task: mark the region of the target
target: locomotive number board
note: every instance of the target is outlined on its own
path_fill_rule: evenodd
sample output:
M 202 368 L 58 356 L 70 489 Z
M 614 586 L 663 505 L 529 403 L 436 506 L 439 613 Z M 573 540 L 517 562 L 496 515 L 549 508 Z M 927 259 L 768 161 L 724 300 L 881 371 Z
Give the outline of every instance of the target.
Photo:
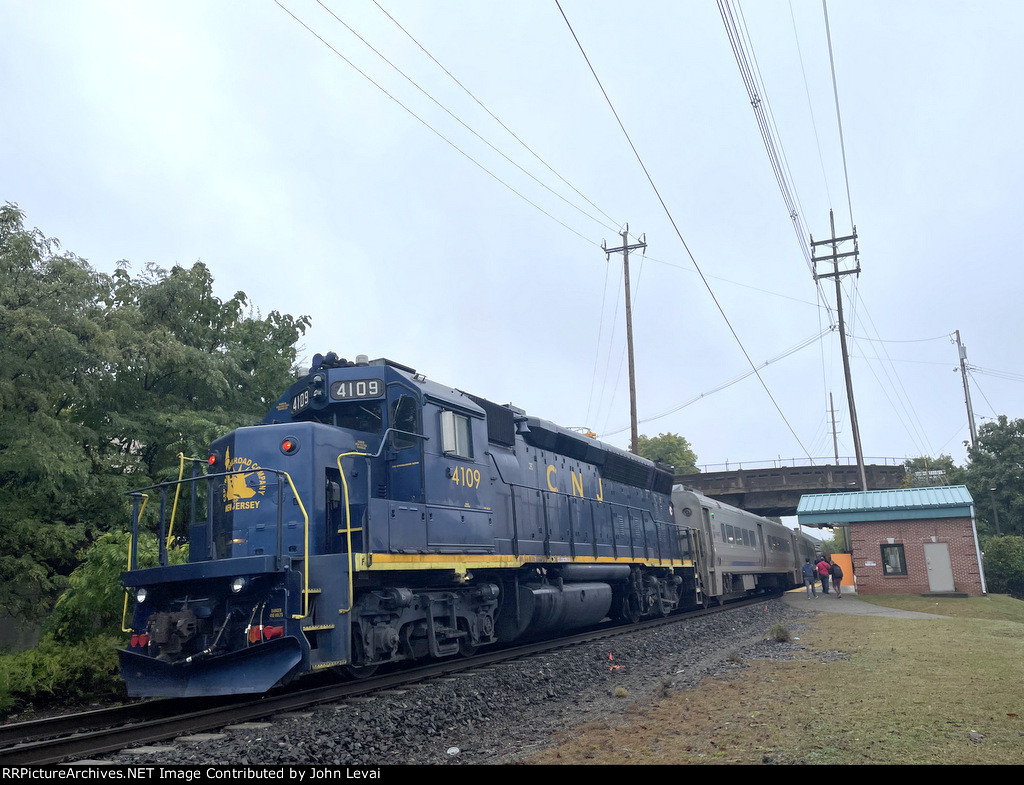
M 381 379 L 363 379 L 361 380 L 347 380 L 334 382 L 330 388 L 331 399 L 343 401 L 382 397 L 386 389 Z M 307 388 L 292 397 L 290 408 L 293 415 L 302 411 L 309 407 L 311 400 L 310 390 Z
M 337 400 L 347 400 L 380 397 L 384 395 L 385 388 L 382 379 L 365 379 L 363 380 L 351 380 L 335 381 L 330 388 L 331 398 Z

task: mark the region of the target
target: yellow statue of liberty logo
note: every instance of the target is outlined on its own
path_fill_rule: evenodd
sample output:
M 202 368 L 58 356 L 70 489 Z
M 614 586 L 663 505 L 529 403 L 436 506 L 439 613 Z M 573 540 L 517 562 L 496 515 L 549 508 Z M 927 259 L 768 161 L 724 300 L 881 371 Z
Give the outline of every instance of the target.
M 246 481 L 249 476 L 249 472 L 244 474 L 231 474 L 226 479 L 225 499 L 230 500 L 240 500 L 249 499 L 256 495 L 256 489 L 248 485 Z M 233 461 L 230 455 L 230 451 L 228 449 L 225 454 L 225 466 L 228 472 L 235 470 L 235 463 L 242 463 L 239 461 Z

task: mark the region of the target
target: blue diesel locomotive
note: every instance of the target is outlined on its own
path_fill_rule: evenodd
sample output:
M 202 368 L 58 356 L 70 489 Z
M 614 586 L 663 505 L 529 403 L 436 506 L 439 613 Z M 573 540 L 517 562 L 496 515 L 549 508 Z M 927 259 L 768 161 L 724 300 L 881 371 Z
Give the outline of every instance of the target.
M 663 614 L 699 600 L 691 530 L 674 522 L 671 507 L 672 475 L 648 461 L 553 424 L 429 380 L 412 369 L 386 360 L 347 362 L 330 354 L 285 393 L 260 425 L 237 430 L 212 444 L 206 474 L 138 492 L 136 498 L 160 495 L 160 566 L 126 572 L 122 582 L 136 597 L 130 627 L 132 645 L 120 652 L 122 672 L 131 695 L 195 695 L 261 692 L 296 675 L 324 668 L 343 668 L 362 674 L 384 663 L 472 652 L 482 645 L 594 624 L 609 615 L 630 619 Z M 169 565 L 165 546 L 173 507 L 189 508 L 189 563 Z
M 310 373 L 287 390 L 259 426 L 241 428 L 214 442 L 204 472 L 134 493 L 133 544 L 146 499 L 159 496 L 160 563 L 155 567 L 135 570 L 133 553 L 122 582 L 134 602 L 126 628 L 131 644 L 119 652 L 122 675 L 132 696 L 187 696 L 262 692 L 300 675 L 328 668 L 364 676 L 384 663 L 473 653 L 478 647 L 591 625 L 609 617 L 635 621 L 734 594 L 793 585 L 799 578 L 796 540 L 771 564 L 763 531 L 759 568 L 752 539 L 741 553 L 730 540 L 716 541 L 716 503 L 679 488 L 682 509 L 673 509 L 672 474 L 651 462 L 568 429 L 429 380 L 412 369 L 387 360 L 349 362 L 331 354 L 315 357 Z M 169 563 L 167 544 L 187 535 L 190 559 L 182 565 Z M 188 534 L 172 533 L 178 508 L 187 511 Z M 725 551 L 745 565 L 721 562 Z

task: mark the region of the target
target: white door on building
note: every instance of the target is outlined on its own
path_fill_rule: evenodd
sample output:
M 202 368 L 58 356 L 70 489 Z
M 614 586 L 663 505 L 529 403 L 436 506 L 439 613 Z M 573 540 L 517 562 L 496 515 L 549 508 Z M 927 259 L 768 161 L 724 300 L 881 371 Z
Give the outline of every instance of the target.
M 947 543 L 924 543 L 924 549 L 926 558 L 929 587 L 932 592 L 951 592 L 955 590 L 950 556 Z

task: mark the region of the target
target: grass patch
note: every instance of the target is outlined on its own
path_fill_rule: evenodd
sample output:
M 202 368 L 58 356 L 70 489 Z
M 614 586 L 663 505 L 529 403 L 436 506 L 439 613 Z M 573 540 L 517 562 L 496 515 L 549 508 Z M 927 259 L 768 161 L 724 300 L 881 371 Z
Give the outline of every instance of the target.
M 789 642 L 791 639 L 791 635 L 786 625 L 780 623 L 776 623 L 768 631 L 767 636 L 769 640 L 779 643 Z
M 931 613 L 958 618 L 986 619 L 1007 621 L 1024 624 L 1024 601 L 1018 600 L 1006 595 L 989 595 L 985 597 L 951 598 L 939 598 L 916 595 L 858 595 L 857 599 L 873 604 L 903 610 Z
M 1024 603 L 1001 595 L 987 598 L 937 600 L 951 618 L 920 620 L 819 613 L 809 616 L 799 641 L 807 647 L 806 658 L 790 661 L 748 661 L 748 667 L 726 677 L 707 679 L 698 690 L 676 693 L 618 728 L 586 729 L 564 745 L 530 758 L 529 763 L 637 763 L 922 764 L 1024 764 Z M 935 598 L 900 597 L 892 606 L 935 613 Z M 850 659 L 830 659 L 822 653 L 839 649 Z M 874 603 L 890 605 L 889 598 L 873 597 Z

